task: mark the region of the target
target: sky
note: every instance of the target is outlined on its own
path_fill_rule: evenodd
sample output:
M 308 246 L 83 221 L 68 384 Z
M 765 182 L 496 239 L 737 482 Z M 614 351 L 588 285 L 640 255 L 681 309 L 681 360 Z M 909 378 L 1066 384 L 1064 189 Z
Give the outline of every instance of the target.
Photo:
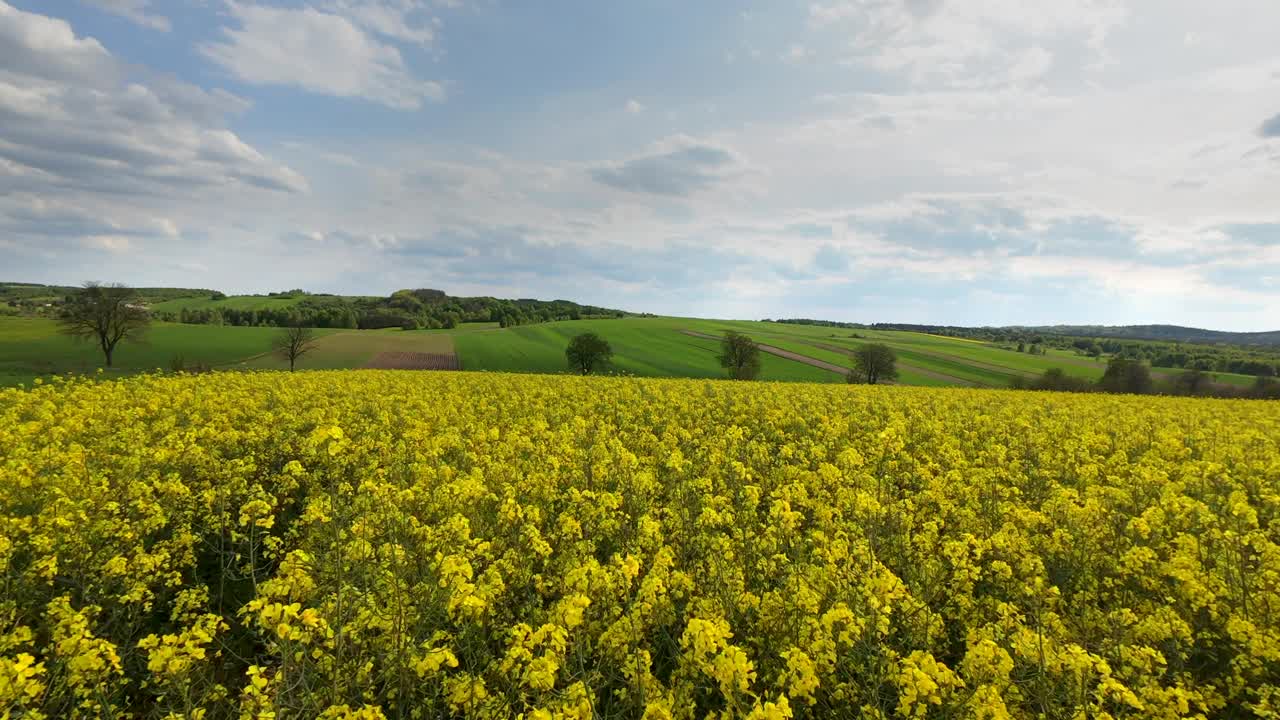
M 289 289 L 368 295 L 426 286 L 458 295 L 559 298 L 640 312 L 723 318 L 806 317 L 832 320 L 970 325 L 1171 323 L 1240 331 L 1280 329 L 1280 4 L 1272 0 L 772 0 L 521 1 L 485 0 L 0 0 L 0 280 L 73 284 L 89 280 L 260 293 Z

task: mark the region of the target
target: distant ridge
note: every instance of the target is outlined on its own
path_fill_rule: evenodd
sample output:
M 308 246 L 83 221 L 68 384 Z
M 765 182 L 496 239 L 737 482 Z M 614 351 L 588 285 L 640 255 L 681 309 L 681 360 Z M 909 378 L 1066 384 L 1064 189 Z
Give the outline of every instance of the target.
M 1108 326 L 1103 325 L 993 326 L 971 327 L 892 323 L 880 323 L 861 325 L 841 323 L 841 327 L 858 327 L 881 330 L 902 330 L 962 337 L 975 337 L 998 340 L 1016 340 L 1025 334 L 1041 334 L 1065 336 L 1211 344 L 1270 347 L 1280 346 L 1280 331 L 1254 332 L 1228 332 L 1172 325 L 1142 325 Z
M 1232 332 L 1163 324 L 1112 326 L 1103 325 L 975 326 L 959 326 L 904 323 L 875 323 L 869 324 L 796 318 L 765 321 L 779 323 L 816 325 L 856 330 L 861 329 L 907 331 L 998 341 L 1019 340 L 1021 336 L 1032 334 L 1174 342 L 1205 344 L 1227 344 L 1241 346 L 1280 347 L 1280 330 L 1257 332 Z
M 1197 343 L 1222 343 L 1240 345 L 1280 346 L 1280 330 L 1259 332 L 1230 332 L 1180 326 L 1158 325 L 1137 325 L 1115 326 L 1087 325 L 1019 326 L 1005 329 L 1019 329 L 1028 331 L 1066 335 L 1170 341 Z

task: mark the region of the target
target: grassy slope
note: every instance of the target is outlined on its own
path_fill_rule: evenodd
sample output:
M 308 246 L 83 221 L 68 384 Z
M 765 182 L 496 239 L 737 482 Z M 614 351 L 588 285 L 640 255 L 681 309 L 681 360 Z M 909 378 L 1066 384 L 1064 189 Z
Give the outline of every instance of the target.
M 1257 380 L 1256 376 L 1245 375 L 1229 373 L 1215 373 L 1208 373 L 1214 381 L 1220 383 L 1237 387 L 1251 387 Z M 1182 372 L 1180 369 L 1169 369 L 1165 372 L 1173 373 Z
M 760 341 L 827 360 L 819 345 L 835 346 L 853 349 L 866 342 L 884 342 L 898 353 L 905 368 L 916 367 L 924 371 L 950 376 L 954 381 L 914 373 L 907 369 L 900 379 L 901 383 L 915 385 L 978 384 L 1005 388 L 1016 376 L 1034 377 L 1051 368 L 1060 368 L 1069 375 L 1094 380 L 1101 377 L 1106 366 L 1105 359 L 1097 360 L 1066 351 L 1049 349 L 1047 355 L 1029 355 L 973 340 L 902 331 L 856 331 L 860 338 L 851 337 L 854 331 L 820 326 L 808 326 L 750 321 L 728 321 L 667 318 L 679 327 L 715 334 L 731 329 L 743 332 Z M 1247 387 L 1255 381 L 1252 376 L 1223 373 L 1210 373 L 1216 382 Z M 1176 368 L 1152 368 L 1158 376 L 1173 375 L 1184 371 Z M 810 350 L 797 347 L 796 342 L 810 345 Z
M 581 332 L 596 332 L 609 342 L 614 351 L 613 370 L 643 376 L 720 377 L 724 374 L 715 358 L 718 348 L 718 341 L 685 335 L 680 332 L 688 323 L 669 318 L 630 318 L 626 319 L 566 321 L 548 324 L 526 326 L 484 333 L 455 334 L 455 343 L 463 369 L 539 372 L 563 372 L 566 368 L 564 350 L 570 338 Z M 820 382 L 842 381 L 836 374 L 797 362 L 767 355 L 762 362 L 762 379 Z
M 299 360 L 299 367 L 307 369 L 338 369 L 362 367 L 381 352 L 392 352 L 451 353 L 455 350 L 452 336 L 438 332 L 406 331 L 393 329 L 372 331 L 338 331 L 327 334 L 320 338 L 314 350 Z M 269 353 L 237 364 L 236 367 L 259 369 L 288 369 L 288 361 Z
M 219 300 L 214 300 L 207 296 L 198 296 L 175 299 L 152 304 L 153 309 L 159 311 L 179 312 L 183 309 L 197 310 L 208 309 L 224 309 L 247 310 L 271 308 L 288 308 L 301 302 L 307 296 L 281 297 L 259 296 L 232 296 Z
M 1053 366 L 1085 379 L 1100 378 L 1106 363 L 1055 349 L 1045 356 L 1018 353 L 975 341 L 908 332 L 888 331 L 853 331 L 817 326 L 662 317 L 569 321 L 502 329 L 491 323 L 465 324 L 451 331 L 366 331 L 320 330 L 321 340 L 316 350 L 301 361 L 300 367 L 322 369 L 360 367 L 383 351 L 457 352 L 464 369 L 558 373 L 567 371 L 563 350 L 574 334 L 594 330 L 614 346 L 613 371 L 642 376 L 723 377 L 716 359 L 717 340 L 688 336 L 683 329 L 718 336 L 728 329 L 744 332 L 761 342 L 846 367 L 852 362 L 846 353 L 866 342 L 885 342 L 899 354 L 901 384 L 1007 386 L 1014 377 L 1032 377 Z M 286 362 L 267 354 L 276 329 L 228 327 L 158 323 L 150 331 L 145 344 L 123 344 L 117 354 L 117 373 L 168 367 L 171 357 L 183 354 L 188 363 L 261 369 L 281 369 Z M 95 346 L 59 336 L 51 319 L 0 317 L 0 386 L 26 382 L 38 375 L 59 372 L 92 372 L 102 364 Z M 772 380 L 840 382 L 838 374 L 791 360 L 764 355 L 762 378 Z M 1216 381 L 1246 387 L 1253 377 L 1216 373 Z M 221 302 L 261 302 L 291 304 L 299 299 L 236 297 Z M 215 304 L 205 297 L 170 302 Z M 1181 370 L 1156 368 L 1157 374 L 1176 374 Z
M 685 323 L 703 332 L 718 333 L 730 329 L 746 333 L 756 340 L 823 359 L 843 358 L 832 362 L 849 363 L 848 356 L 826 348 L 834 347 L 852 351 L 867 342 L 883 342 L 896 350 L 902 364 L 899 382 L 906 384 L 935 385 L 952 385 L 1007 386 L 1015 375 L 1027 374 L 1026 370 L 991 366 L 992 353 L 1017 354 L 953 339 L 902 332 L 859 332 L 862 338 L 851 338 L 851 331 L 819 326 L 806 326 L 748 321 L 718 321 L 690 320 Z M 959 357 L 959 353 L 985 353 L 986 362 L 974 362 Z
M 172 358 L 181 353 L 189 364 L 225 365 L 269 350 L 272 337 L 279 331 L 273 328 L 251 328 L 155 323 L 140 342 L 122 342 L 116 351 L 114 372 L 122 373 L 168 367 Z M 4 318 L 0 319 L 0 386 L 29 381 L 39 375 L 70 372 L 91 373 L 103 365 L 102 355 L 95 345 L 59 335 L 55 321 L 41 318 Z
M 143 342 L 122 342 L 117 350 L 112 375 L 167 368 L 175 355 L 182 355 L 188 365 L 200 364 L 228 368 L 261 369 L 287 369 L 287 361 L 271 354 L 271 343 L 279 328 L 241 327 L 155 323 L 148 331 Z M 49 319 L 0 317 L 0 387 L 28 383 L 37 376 L 71 372 L 92 373 L 104 365 L 96 345 L 59 335 L 55 322 Z M 334 369 L 361 367 L 380 352 L 399 351 L 438 353 L 453 352 L 453 336 L 441 331 L 404 332 L 400 330 L 358 331 L 316 329 L 319 339 L 316 349 L 299 361 L 299 368 Z M 461 329 L 462 334 L 486 330 L 487 326 Z

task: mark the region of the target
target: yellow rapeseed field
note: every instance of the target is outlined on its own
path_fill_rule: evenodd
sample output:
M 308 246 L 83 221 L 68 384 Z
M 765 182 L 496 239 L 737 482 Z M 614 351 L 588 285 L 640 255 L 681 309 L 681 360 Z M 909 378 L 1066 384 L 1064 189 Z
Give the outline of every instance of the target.
M 116 382 L 65 382 L 0 394 L 0 716 L 9 717 L 410 718 L 1212 718 L 1280 718 L 1280 403 L 930 389 L 379 371 L 148 377 Z

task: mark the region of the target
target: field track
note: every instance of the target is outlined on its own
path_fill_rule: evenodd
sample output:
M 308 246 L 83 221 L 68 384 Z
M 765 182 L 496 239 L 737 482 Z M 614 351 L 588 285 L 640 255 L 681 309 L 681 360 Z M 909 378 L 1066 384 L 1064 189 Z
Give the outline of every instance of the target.
M 1009 366 L 946 353 L 933 350 L 914 349 L 915 352 L 942 360 L 966 364 L 972 367 L 989 370 L 998 373 L 1028 377 L 1035 377 L 1039 375 L 1036 371 L 1016 368 Z
M 952 384 L 976 387 L 986 387 L 986 385 L 977 381 L 971 380 L 909 364 L 900 361 L 896 364 L 902 369 Z M 815 342 L 811 344 L 815 347 L 846 355 L 851 357 L 855 357 L 855 351 L 850 348 Z
M 761 351 L 774 355 L 837 373 L 843 376 L 849 374 L 850 368 L 838 365 L 766 344 L 756 343 Z M 961 378 L 899 361 L 897 365 L 901 369 L 950 384 L 979 387 L 984 386 L 978 382 Z M 839 353 L 852 357 L 854 352 L 848 348 L 801 340 L 817 348 Z M 681 332 L 688 335 L 708 339 L 720 339 L 719 336 L 694 331 L 682 330 Z
M 431 353 L 396 351 L 388 351 L 379 353 L 362 367 L 370 369 L 442 370 L 459 370 L 460 366 L 456 353 Z
M 851 369 L 842 366 L 769 345 L 757 343 L 760 350 L 766 353 L 826 370 L 845 376 Z M 715 335 L 682 329 L 682 333 L 690 336 L 716 340 L 722 339 Z

